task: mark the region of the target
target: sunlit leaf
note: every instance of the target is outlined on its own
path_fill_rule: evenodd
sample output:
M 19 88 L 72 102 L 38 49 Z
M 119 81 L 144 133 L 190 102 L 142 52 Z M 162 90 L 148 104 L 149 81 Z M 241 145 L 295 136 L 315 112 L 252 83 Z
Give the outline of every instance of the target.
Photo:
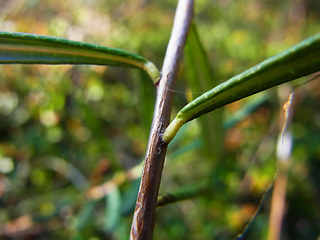
M 170 124 L 163 135 L 163 140 L 166 142 L 170 142 L 182 125 L 187 122 L 213 110 L 221 107 L 225 105 L 267 89 L 312 73 L 320 70 L 320 33 L 305 40 L 283 52 L 270 58 L 255 66 L 233 77 L 200 96 L 188 104 L 180 110 L 175 118 Z
M 155 84 L 160 78 L 160 73 L 153 63 L 138 55 L 132 54 L 119 49 L 104 47 L 98 45 L 68 40 L 60 38 L 30 34 L 20 33 L 0 32 L 0 63 L 5 64 L 19 63 L 26 64 L 80 64 L 103 65 L 121 66 L 126 67 L 140 68 L 147 72 L 150 77 Z

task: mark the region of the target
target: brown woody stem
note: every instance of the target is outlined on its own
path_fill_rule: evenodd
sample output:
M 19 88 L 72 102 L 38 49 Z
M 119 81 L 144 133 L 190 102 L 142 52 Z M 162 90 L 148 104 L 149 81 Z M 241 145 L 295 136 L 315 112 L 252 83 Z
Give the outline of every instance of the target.
M 155 212 L 157 204 L 157 200 L 164 161 L 168 144 L 163 141 L 161 135 L 169 124 L 172 105 L 172 91 L 167 90 L 173 88 L 174 81 L 176 77 L 180 64 L 185 43 L 192 19 L 193 13 L 193 0 L 179 0 L 176 12 L 172 31 L 165 57 L 162 70 L 162 76 L 157 86 L 157 97 L 147 151 L 143 173 L 135 209 L 131 230 L 130 240 L 148 240 L 152 239 L 154 226 Z

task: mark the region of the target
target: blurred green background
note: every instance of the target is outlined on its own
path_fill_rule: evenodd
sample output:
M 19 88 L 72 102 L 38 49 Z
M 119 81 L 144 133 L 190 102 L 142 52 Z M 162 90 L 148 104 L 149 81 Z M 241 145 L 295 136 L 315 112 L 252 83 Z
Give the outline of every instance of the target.
M 151 81 L 140 71 L 113 67 L 87 66 L 1 65 L 0 73 L 0 239 L 128 239 L 141 170 L 141 163 L 145 153 L 155 100 L 155 89 Z M 272 182 L 277 169 L 276 146 L 281 127 L 279 119 L 283 113 L 282 108 L 292 86 L 307 81 L 309 77 L 297 81 L 229 105 L 212 116 L 215 122 L 203 123 L 201 119 L 191 122 L 185 126 L 169 147 L 160 192 L 166 193 L 207 180 L 212 184 L 211 189 L 201 196 L 159 208 L 157 214 L 154 239 L 234 239 L 244 228 L 257 208 L 261 206 L 261 212 L 253 222 L 243 239 L 267 239 L 271 193 L 262 204 L 261 199 Z M 191 83 L 187 61 L 182 64 L 175 89 L 174 114 L 195 96 L 236 74 L 320 31 L 320 2 L 316 0 L 238 0 L 196 0 L 195 5 L 195 23 L 213 73 L 212 83 L 199 87 Z M 41 34 L 88 42 L 123 49 L 143 56 L 161 66 L 170 34 L 177 1 L 124 0 L 55 0 L 1 0 L 0 5 L 0 30 Z M 296 89 L 293 122 L 290 126 L 293 136 L 293 147 L 288 174 L 287 198 L 281 239 L 319 239 L 320 232 L 320 80 L 316 79 Z M 202 135 L 212 131 L 215 137 Z

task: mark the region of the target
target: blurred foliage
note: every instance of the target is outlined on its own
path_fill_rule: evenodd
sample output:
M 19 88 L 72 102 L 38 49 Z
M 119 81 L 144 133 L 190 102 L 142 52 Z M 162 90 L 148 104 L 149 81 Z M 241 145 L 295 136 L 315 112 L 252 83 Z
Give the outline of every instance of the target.
M 151 82 L 145 80 L 145 76 L 139 71 L 112 67 L 84 66 L 2 65 L 0 72 L 0 239 L 128 239 L 141 169 L 140 163 L 144 156 L 153 112 L 155 90 Z M 202 181 L 207 175 L 213 189 L 204 196 L 158 208 L 154 239 L 232 239 L 243 230 L 260 203 L 262 196 L 272 182 L 276 171 L 275 147 L 280 128 L 278 119 L 283 110 L 274 88 L 266 93 L 267 101 L 225 130 L 223 157 L 218 159 L 207 153 L 210 142 L 199 143 L 205 126 L 199 121 L 190 122 L 179 134 L 170 146 L 162 180 L 161 192 L 169 192 Z M 139 54 L 161 66 L 172 26 L 176 1 L 120 0 L 97 1 L 69 0 L 2 0 L 0 4 L 0 27 L 2 31 L 24 32 L 55 36 L 119 48 Z M 195 5 L 195 22 L 213 73 L 212 88 L 216 81 L 223 81 L 268 57 L 320 31 L 320 5 L 318 0 L 296 0 L 266 1 L 196 0 Z M 282 235 L 282 239 L 316 239 L 320 233 L 320 180 L 319 176 L 320 156 L 320 81 L 317 79 L 297 88 L 292 129 L 294 144 L 288 182 L 286 210 Z M 250 227 L 245 239 L 266 239 L 271 198 L 267 196 L 261 212 Z M 186 65 L 182 64 L 176 88 L 174 112 L 178 111 L 192 96 L 201 95 L 186 83 Z M 224 109 L 223 118 L 227 121 L 246 104 L 258 101 L 262 94 L 231 104 Z M 305 82 L 307 78 L 297 81 Z

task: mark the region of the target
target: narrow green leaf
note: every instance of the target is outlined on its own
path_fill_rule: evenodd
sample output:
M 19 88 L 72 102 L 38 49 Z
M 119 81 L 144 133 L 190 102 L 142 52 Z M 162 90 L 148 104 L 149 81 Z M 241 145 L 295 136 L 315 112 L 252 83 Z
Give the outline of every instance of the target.
M 140 120 L 143 124 L 143 128 L 147 129 L 151 127 L 152 122 L 155 99 L 156 93 L 154 87 L 151 82 L 147 81 L 148 77 L 146 73 L 142 71 L 138 71 L 136 77 L 135 85 L 136 87 L 135 91 L 137 94 L 139 101 L 138 112 Z M 148 138 L 149 132 L 145 130 L 145 137 Z
M 76 227 L 77 230 L 79 231 L 83 229 L 89 222 L 94 211 L 94 209 L 97 203 L 97 201 L 94 201 L 90 200 L 86 202 L 83 207 L 80 211 L 77 216 Z
M 283 52 L 270 58 L 215 87 L 191 102 L 181 109 L 175 118 L 170 124 L 163 135 L 163 140 L 168 143 L 169 143 L 183 124 L 213 110 L 221 107 L 225 105 L 267 89 L 312 73 L 320 70 L 320 33 L 305 40 Z
M 117 226 L 121 217 L 121 209 L 122 201 L 120 193 L 118 188 L 116 186 L 114 190 L 109 194 L 106 197 L 106 203 L 105 222 L 105 229 L 106 231 L 110 231 L 114 230 Z
M 139 179 L 133 179 L 127 189 L 123 192 L 121 208 L 121 215 L 127 215 L 131 214 L 134 210 L 137 197 L 139 189 L 141 178 L 137 178 Z
M 203 92 L 210 88 L 213 84 L 218 84 L 214 77 L 213 71 L 196 29 L 196 25 L 192 25 L 189 32 L 184 54 L 185 65 L 186 79 L 189 84 L 191 88 L 191 91 L 196 93 Z M 200 119 L 200 124 L 204 141 L 204 146 L 205 154 L 211 158 L 214 156 L 218 159 L 222 156 L 222 152 L 223 150 L 222 145 L 224 141 L 223 138 L 223 132 L 222 109 L 211 113 Z
M 12 64 L 16 63 L 27 64 L 79 64 L 102 65 L 107 65 L 140 68 L 147 72 L 155 84 L 160 80 L 160 75 L 159 71 L 153 63 L 138 55 L 132 54 L 119 49 L 110 48 L 88 43 L 73 41 L 60 38 L 30 34 L 4 32 L 0 32 L 0 64 Z
M 264 104 L 268 103 L 268 99 L 265 94 L 261 95 L 260 93 L 259 97 L 255 98 L 254 100 L 247 103 L 240 109 L 236 112 L 228 119 L 224 121 L 222 128 L 225 130 L 231 129 L 233 127 L 255 111 Z M 186 136 L 186 125 L 184 125 L 177 134 L 169 145 L 168 150 L 170 157 L 170 159 L 174 159 L 181 155 L 186 153 L 192 150 L 200 148 L 203 144 L 203 139 L 196 139 L 187 145 L 179 147 L 177 150 L 172 150 L 175 148 L 174 143 L 178 142 Z

